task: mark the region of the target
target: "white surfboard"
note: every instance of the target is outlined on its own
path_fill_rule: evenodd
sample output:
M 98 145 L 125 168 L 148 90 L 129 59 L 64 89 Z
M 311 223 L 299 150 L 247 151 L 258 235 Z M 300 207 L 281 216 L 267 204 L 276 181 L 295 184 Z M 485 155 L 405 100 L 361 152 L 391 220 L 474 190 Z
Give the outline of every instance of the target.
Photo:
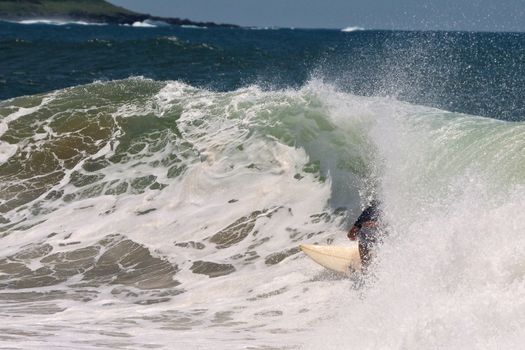
M 333 271 L 347 274 L 353 271 L 361 271 L 361 261 L 357 244 L 350 246 L 342 246 L 301 244 L 300 249 L 313 260 L 322 266 Z

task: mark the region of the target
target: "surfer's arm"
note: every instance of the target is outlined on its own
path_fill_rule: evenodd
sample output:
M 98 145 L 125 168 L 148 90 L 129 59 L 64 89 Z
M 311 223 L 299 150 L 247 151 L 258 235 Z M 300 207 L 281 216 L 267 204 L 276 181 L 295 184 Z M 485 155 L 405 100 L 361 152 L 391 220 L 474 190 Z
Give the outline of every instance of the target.
M 361 222 L 358 220 L 352 227 L 349 231 L 347 235 L 347 237 L 351 240 L 355 240 L 357 239 L 357 235 L 362 226 L 369 228 L 377 228 L 377 222 L 372 220 L 369 220 Z
M 365 222 L 364 223 L 363 221 L 362 226 L 369 228 L 377 228 L 378 226 L 378 222 L 376 221 L 370 220 Z
M 358 231 L 359 231 L 359 227 L 355 225 L 348 231 L 347 237 L 351 240 L 356 240 Z

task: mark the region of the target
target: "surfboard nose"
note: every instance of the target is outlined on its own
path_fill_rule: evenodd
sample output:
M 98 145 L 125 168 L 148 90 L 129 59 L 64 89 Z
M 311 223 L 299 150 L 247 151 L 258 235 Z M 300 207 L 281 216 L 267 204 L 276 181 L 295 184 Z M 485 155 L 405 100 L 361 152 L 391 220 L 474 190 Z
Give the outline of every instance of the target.
M 321 245 L 307 244 L 300 244 L 299 247 L 304 253 L 317 263 L 322 266 L 333 271 L 347 274 L 351 271 L 361 270 L 361 263 L 357 244 L 350 246 Z

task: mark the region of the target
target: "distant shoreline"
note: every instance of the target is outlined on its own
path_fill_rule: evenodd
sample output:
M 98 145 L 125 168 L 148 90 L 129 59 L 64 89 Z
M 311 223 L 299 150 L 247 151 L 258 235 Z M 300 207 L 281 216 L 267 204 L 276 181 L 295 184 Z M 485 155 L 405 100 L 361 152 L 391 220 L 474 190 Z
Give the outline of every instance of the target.
M 0 2 L 0 20 L 16 22 L 31 21 L 82 22 L 92 24 L 104 24 L 131 25 L 138 23 L 154 22 L 177 26 L 190 26 L 212 28 L 212 27 L 235 28 L 239 28 L 239 25 L 218 23 L 212 22 L 199 22 L 186 19 L 167 17 L 154 16 L 147 14 L 137 13 L 124 8 L 115 6 L 103 0 L 29 0 L 4 0 Z

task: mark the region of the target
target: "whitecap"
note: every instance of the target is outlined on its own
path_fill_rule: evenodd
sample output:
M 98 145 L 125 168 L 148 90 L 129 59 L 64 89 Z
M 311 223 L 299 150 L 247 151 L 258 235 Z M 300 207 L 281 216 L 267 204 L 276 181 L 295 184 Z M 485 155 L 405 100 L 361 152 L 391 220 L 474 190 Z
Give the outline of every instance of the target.
M 14 23 L 29 25 L 39 24 L 50 25 L 55 25 L 59 26 L 66 25 L 96 25 L 100 26 L 101 25 L 107 25 L 107 23 L 99 23 L 91 22 L 79 21 L 65 20 L 43 19 L 35 19 L 31 20 L 27 20 L 17 21 Z
M 149 28 L 156 28 L 157 26 L 157 25 L 152 23 L 148 21 L 144 21 L 140 22 L 141 21 L 136 21 L 131 25 L 132 27 Z
M 361 31 L 365 30 L 364 28 L 355 26 L 351 26 L 349 27 L 348 27 L 341 29 L 341 32 L 350 32 Z
M 204 26 L 190 25 L 181 25 L 182 28 L 193 29 L 206 29 L 208 28 Z

